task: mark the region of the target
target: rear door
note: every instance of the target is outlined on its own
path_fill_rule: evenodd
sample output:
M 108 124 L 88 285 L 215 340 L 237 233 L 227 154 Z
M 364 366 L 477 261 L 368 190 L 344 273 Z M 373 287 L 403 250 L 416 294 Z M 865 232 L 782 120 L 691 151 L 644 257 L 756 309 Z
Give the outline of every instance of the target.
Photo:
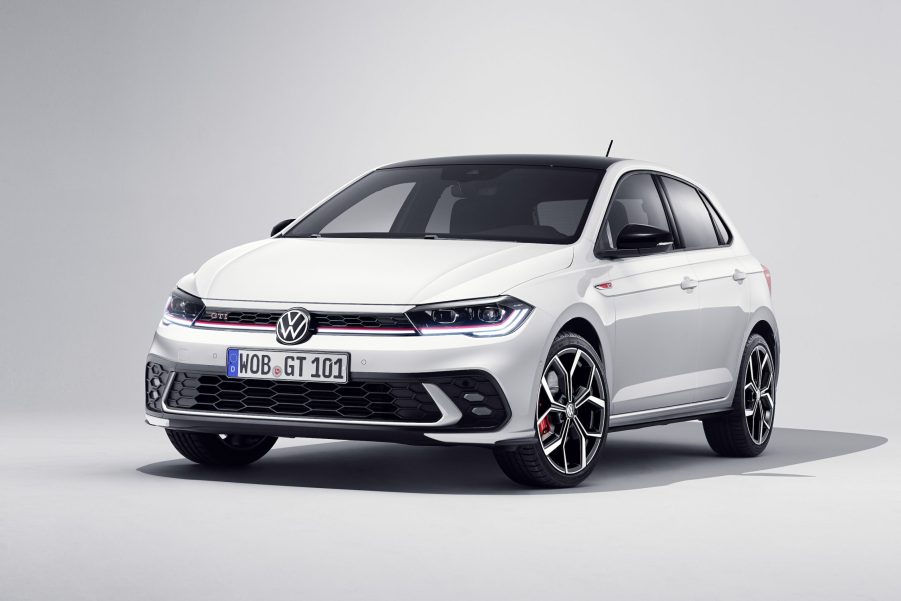
M 614 337 L 610 389 L 612 401 L 611 416 L 638 413 L 693 402 L 696 390 L 697 336 L 699 313 L 698 295 L 694 294 L 696 282 L 691 267 L 685 264 L 684 253 L 670 251 L 656 254 L 615 259 L 605 277 L 610 280 L 609 287 L 600 289 L 600 293 L 613 300 L 615 311 Z M 613 249 L 620 230 L 629 223 L 650 225 L 673 232 L 672 218 L 662 201 L 653 174 L 641 172 L 626 175 L 617 185 L 601 229 L 599 243 L 600 249 Z
M 745 274 L 739 268 L 740 262 L 730 245 L 731 234 L 710 204 L 697 189 L 686 182 L 667 176 L 660 176 L 661 183 L 680 234 L 683 248 L 682 253 L 698 281 L 697 298 L 699 302 L 700 318 L 696 334 L 697 346 L 697 401 L 721 399 L 730 394 L 737 375 L 736 371 L 743 346 L 743 336 L 748 323 L 748 290 L 743 284 Z

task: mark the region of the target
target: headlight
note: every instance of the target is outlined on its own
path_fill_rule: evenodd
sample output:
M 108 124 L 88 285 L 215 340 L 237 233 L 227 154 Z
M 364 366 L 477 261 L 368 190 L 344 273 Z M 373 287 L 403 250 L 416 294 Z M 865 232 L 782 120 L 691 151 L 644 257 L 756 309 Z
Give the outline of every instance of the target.
M 186 326 L 191 326 L 196 319 L 203 311 L 205 307 L 201 299 L 177 289 L 170 296 L 166 305 L 163 317 L 164 321 Z
M 513 332 L 523 323 L 533 307 L 512 297 L 495 298 L 420 306 L 409 311 L 407 315 L 421 335 L 462 334 L 479 337 L 500 336 Z

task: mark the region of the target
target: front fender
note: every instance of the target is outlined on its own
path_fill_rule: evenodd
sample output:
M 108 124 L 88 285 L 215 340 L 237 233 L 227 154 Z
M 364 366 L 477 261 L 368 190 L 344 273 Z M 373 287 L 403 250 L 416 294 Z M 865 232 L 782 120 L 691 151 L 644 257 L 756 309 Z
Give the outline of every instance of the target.
M 558 333 L 566 329 L 569 322 L 579 320 L 593 330 L 598 340 L 598 352 L 604 364 L 604 374 L 609 390 L 613 368 L 612 361 L 613 355 L 614 333 L 613 324 L 615 316 L 612 300 L 604 297 L 595 290 L 591 284 L 593 274 L 586 273 L 576 281 L 576 294 L 561 292 L 561 287 L 572 286 L 572 272 L 563 276 L 559 274 L 528 283 L 510 290 L 510 294 L 534 306 L 551 317 L 547 322 L 552 324 L 545 334 L 544 343 L 540 349 L 539 359 L 533 376 L 532 397 L 532 406 L 537 404 L 541 375 L 551 346 Z M 575 303 L 565 304 L 567 300 L 571 300 L 574 296 L 578 299 Z

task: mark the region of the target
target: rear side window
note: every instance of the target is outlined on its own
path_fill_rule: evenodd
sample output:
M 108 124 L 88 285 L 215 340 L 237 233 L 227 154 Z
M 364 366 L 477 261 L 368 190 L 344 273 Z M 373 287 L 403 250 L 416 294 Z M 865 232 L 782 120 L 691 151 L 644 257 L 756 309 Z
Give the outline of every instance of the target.
M 652 176 L 647 173 L 640 173 L 626 176 L 619 184 L 613 197 L 610 202 L 600 236 L 600 248 L 607 250 L 616 249 L 615 242 L 621 230 L 628 224 L 649 225 L 667 231 L 671 231 L 663 206 Z
M 720 239 L 720 243 L 725 245 L 731 243 L 731 234 L 720 216 L 710 203 L 709 199 L 705 199 L 707 207 L 710 213 Z
M 684 248 L 688 250 L 710 248 L 719 246 L 719 240 L 710 214 L 703 199 L 695 188 L 680 181 L 667 177 L 661 177 L 673 212 L 676 223 L 681 235 Z

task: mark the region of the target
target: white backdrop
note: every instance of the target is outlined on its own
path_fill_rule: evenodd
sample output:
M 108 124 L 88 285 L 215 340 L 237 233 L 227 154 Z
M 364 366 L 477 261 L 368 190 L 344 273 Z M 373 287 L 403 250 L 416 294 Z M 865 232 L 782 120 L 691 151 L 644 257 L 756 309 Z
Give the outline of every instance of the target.
M 0 13 L 0 183 L 5 331 L 2 353 L 4 402 L 20 407 L 68 405 L 67 394 L 101 377 L 108 387 L 91 401 L 96 408 L 137 408 L 142 360 L 165 297 L 178 278 L 221 249 L 267 235 L 272 224 L 299 212 L 366 168 L 387 162 L 433 155 L 502 152 L 603 153 L 612 137 L 615 156 L 642 158 L 672 166 L 704 182 L 716 192 L 754 251 L 773 270 L 776 305 L 784 336 L 786 384 L 812 378 L 824 362 L 876 351 L 897 359 L 899 277 L 893 275 L 901 203 L 897 199 L 901 40 L 896 32 L 901 6 L 890 2 L 696 3 L 341 3 L 44 3 L 3 1 Z M 804 400 L 787 398 L 781 418 L 801 418 L 791 408 Z M 36 354 L 50 342 L 58 356 L 39 359 Z
M 613 137 L 615 156 L 641 158 L 672 166 L 712 188 L 757 256 L 771 268 L 784 349 L 778 425 L 889 434 L 898 430 L 898 258 L 901 74 L 901 4 L 889 1 L 710 2 L 162 2 L 45 2 L 0 0 L 0 312 L 5 317 L 0 347 L 0 409 L 17 433 L 40 429 L 50 417 L 96 415 L 125 427 L 141 422 L 144 357 L 166 296 L 179 277 L 219 250 L 268 235 L 271 224 L 298 213 L 363 170 L 387 162 L 427 156 L 492 152 L 602 154 Z M 143 461 L 173 457 L 158 432 L 136 428 L 148 445 Z M 873 490 L 874 498 L 898 501 L 898 488 Z

